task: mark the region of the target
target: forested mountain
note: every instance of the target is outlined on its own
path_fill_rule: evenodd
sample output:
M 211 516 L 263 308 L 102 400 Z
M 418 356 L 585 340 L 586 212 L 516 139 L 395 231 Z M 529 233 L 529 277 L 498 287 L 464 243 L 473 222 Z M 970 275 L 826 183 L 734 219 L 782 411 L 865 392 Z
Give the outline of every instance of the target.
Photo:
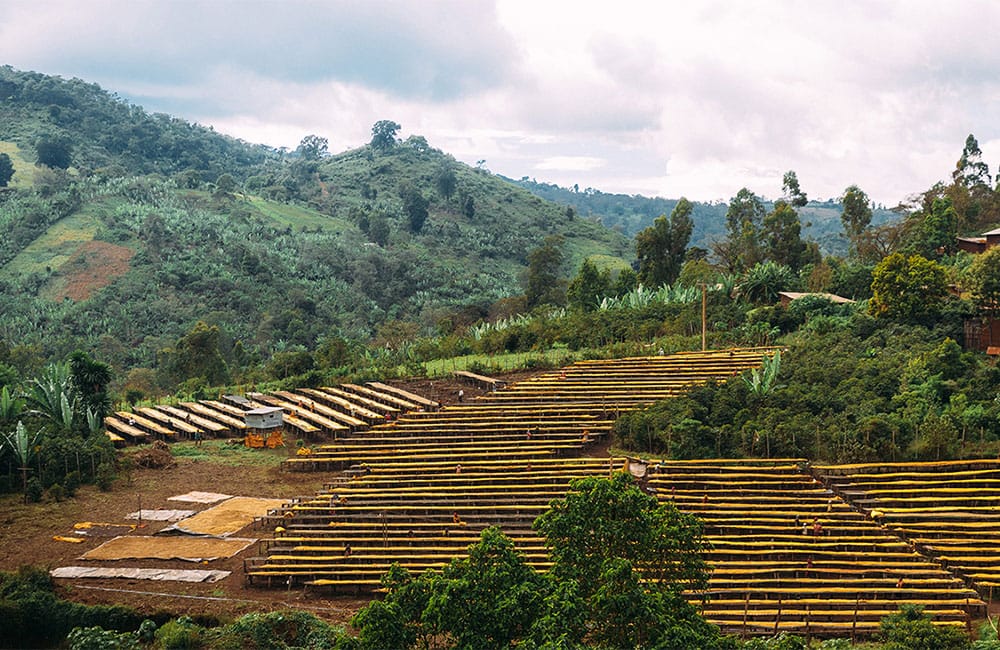
M 579 216 L 598 219 L 604 225 L 631 237 L 651 225 L 657 216 L 671 214 L 679 199 L 650 198 L 645 196 L 607 193 L 591 188 L 565 188 L 523 177 L 513 183 L 544 199 L 571 206 Z M 847 255 L 850 240 L 844 235 L 841 221 L 842 205 L 833 199 L 824 201 L 812 201 L 798 210 L 802 225 L 802 238 L 817 242 L 824 255 Z M 723 203 L 692 202 L 694 227 L 690 245 L 710 250 L 712 241 L 723 241 L 727 236 L 725 215 L 729 205 Z M 872 224 L 877 226 L 897 220 L 901 217 L 891 210 L 877 206 L 872 212 Z M 774 204 L 766 203 L 768 211 Z M 733 194 L 739 189 L 734 187 Z
M 45 360 L 61 358 L 79 346 L 120 368 L 155 367 L 170 380 L 200 375 L 212 383 L 228 380 L 224 369 L 268 359 L 277 352 L 318 346 L 332 340 L 368 340 L 381 326 L 398 319 L 432 331 L 457 319 L 479 319 L 499 299 L 519 294 L 529 255 L 550 235 L 560 235 L 566 276 L 589 254 L 628 258 L 632 250 L 626 238 L 481 170 L 463 165 L 416 136 L 401 143 L 395 136 L 399 126 L 387 120 L 376 125 L 371 145 L 331 156 L 324 138 L 309 135 L 292 154 L 247 144 L 166 115 L 150 115 L 91 84 L 0 67 L 0 152 L 14 162 L 10 188 L 0 191 L 0 309 L 5 324 L 0 336 L 0 361 L 28 373 Z M 206 361 L 206 352 L 220 370 L 191 373 L 184 364 Z

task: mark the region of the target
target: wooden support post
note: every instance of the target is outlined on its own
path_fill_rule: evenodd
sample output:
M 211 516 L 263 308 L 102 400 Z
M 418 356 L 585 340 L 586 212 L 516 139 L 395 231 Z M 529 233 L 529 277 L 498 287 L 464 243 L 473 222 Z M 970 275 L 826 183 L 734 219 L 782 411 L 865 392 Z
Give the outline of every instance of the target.
M 700 283 L 702 294 L 702 309 L 701 313 L 702 329 L 702 351 L 707 350 L 707 326 L 706 322 L 707 302 L 707 288 L 705 283 Z
M 853 618 L 852 624 L 851 635 L 851 640 L 852 644 L 856 642 L 856 630 L 858 619 L 858 614 L 860 599 L 860 594 L 856 596 L 856 601 Z
M 781 618 L 782 602 L 781 597 L 778 600 L 776 616 L 774 622 L 773 635 L 777 635 Z
M 810 644 L 811 640 L 810 615 L 811 611 L 811 606 L 807 604 L 806 608 L 805 619 L 806 638 L 806 642 L 807 648 Z
M 743 616 L 742 633 L 742 638 L 746 639 L 747 633 L 747 628 L 748 612 L 750 595 L 747 593 L 745 599 L 745 603 Z

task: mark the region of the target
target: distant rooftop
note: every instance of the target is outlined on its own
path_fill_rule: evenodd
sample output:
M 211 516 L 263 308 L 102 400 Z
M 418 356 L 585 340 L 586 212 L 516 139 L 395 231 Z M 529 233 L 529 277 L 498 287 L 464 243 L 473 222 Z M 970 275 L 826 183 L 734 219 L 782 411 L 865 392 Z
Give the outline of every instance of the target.
M 814 296 L 826 299 L 833 303 L 844 304 L 854 303 L 856 301 L 844 297 L 829 293 L 821 292 L 779 292 L 779 296 L 786 301 L 790 302 L 803 297 Z

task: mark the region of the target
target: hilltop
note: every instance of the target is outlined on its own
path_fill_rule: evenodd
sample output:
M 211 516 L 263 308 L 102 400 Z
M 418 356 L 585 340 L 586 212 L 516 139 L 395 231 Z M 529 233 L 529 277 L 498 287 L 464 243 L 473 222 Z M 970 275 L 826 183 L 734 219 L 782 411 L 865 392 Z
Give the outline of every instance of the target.
M 384 147 L 365 147 L 330 155 L 325 139 L 310 135 L 292 154 L 252 145 L 167 115 L 149 114 L 92 84 L 3 67 L 0 71 L 0 147 L 15 163 L 11 188 L 0 195 L 0 309 L 6 316 L 0 358 L 23 359 L 22 373 L 81 346 L 122 370 L 162 366 L 172 350 L 206 342 L 195 335 L 201 320 L 214 352 L 230 367 L 265 361 L 281 351 L 315 348 L 326 340 L 367 341 L 389 322 L 411 322 L 419 331 L 438 332 L 443 323 L 476 321 L 499 300 L 519 294 L 529 255 L 549 235 L 561 236 L 566 276 L 588 255 L 602 255 L 626 264 L 632 250 L 626 238 L 482 170 L 463 165 L 415 135 L 402 143 L 392 135 Z

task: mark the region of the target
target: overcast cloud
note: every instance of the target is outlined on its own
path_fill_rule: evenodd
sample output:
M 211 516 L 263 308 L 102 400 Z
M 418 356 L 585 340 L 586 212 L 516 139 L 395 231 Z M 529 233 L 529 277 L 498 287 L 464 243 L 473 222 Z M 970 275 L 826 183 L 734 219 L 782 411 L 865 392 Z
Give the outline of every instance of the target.
M 0 64 L 95 82 L 153 111 L 167 112 L 250 141 L 294 148 L 307 133 L 328 137 L 333 152 L 360 146 L 368 140 L 372 123 L 389 118 L 402 124 L 402 136 L 421 134 L 433 145 L 471 164 L 481 159 L 495 173 L 606 191 L 726 201 L 744 186 L 770 198 L 780 195 L 782 173 L 795 169 L 804 190 L 813 198 L 833 198 L 854 182 L 880 202 L 891 206 L 949 176 L 969 132 L 976 135 L 993 174 L 1000 164 L 1000 54 L 1000 4 L 991 0 L 939 1 L 750 0 L 670 2 L 559 2 L 533 0 L 384 2 L 185 0 L 6 0 L 0 30 Z

